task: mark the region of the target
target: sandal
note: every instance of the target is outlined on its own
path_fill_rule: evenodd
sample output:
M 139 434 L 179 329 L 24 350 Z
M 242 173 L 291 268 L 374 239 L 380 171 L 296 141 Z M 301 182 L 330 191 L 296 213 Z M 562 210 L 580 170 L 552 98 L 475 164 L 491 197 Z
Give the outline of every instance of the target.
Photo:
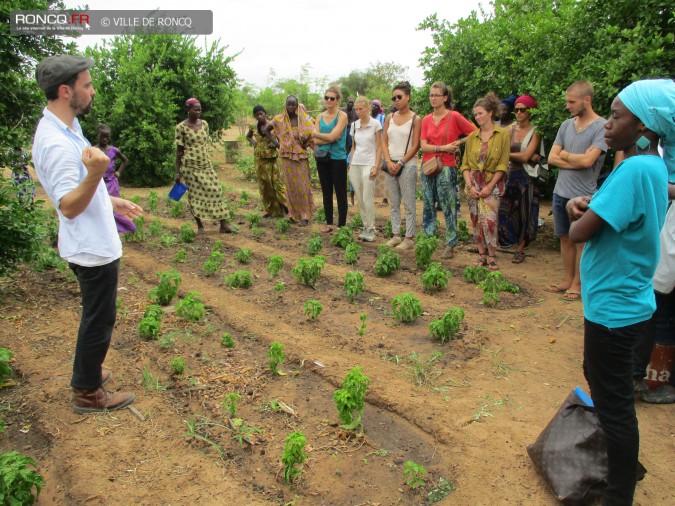
M 487 257 L 494 260 L 490 260 L 487 264 L 488 269 L 492 271 L 497 271 L 500 269 L 497 263 L 496 262 L 496 256 L 489 256 Z
M 524 259 L 525 261 L 525 256 L 524 252 L 519 251 L 515 251 L 513 256 L 512 263 L 517 264 L 523 263 Z
M 474 265 L 477 267 L 486 266 L 488 265 L 486 257 L 486 255 L 482 254 L 477 258 L 477 259 Z
M 568 289 L 563 295 L 559 297 L 560 300 L 566 302 L 574 302 L 581 301 L 581 294 L 579 291 L 575 290 L 570 290 Z
M 333 225 L 327 225 L 323 230 L 324 233 L 331 234 L 335 231 L 335 227 L 334 229 Z

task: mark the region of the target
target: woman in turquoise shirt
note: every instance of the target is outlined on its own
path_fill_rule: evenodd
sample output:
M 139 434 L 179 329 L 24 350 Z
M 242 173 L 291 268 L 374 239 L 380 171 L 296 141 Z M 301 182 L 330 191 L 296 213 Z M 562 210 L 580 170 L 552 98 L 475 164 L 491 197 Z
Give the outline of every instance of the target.
M 326 218 L 326 227 L 323 232 L 331 233 L 334 231 L 333 220 L 333 189 L 337 198 L 338 210 L 338 227 L 345 227 L 347 214 L 347 177 L 346 128 L 348 121 L 347 114 L 339 110 L 340 92 L 336 87 L 331 86 L 326 91 L 324 95 L 326 110 L 315 119 L 315 129 L 313 133 L 314 142 L 318 147 L 315 153 L 319 178 L 322 190 L 323 202 Z

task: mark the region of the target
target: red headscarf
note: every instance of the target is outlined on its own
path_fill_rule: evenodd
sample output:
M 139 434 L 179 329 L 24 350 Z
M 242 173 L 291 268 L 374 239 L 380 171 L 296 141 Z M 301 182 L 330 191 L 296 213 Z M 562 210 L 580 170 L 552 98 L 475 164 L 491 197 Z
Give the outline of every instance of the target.
M 522 95 L 516 99 L 514 106 L 520 103 L 524 105 L 526 107 L 530 109 L 535 109 L 539 106 L 538 105 L 535 99 L 528 95 Z
M 185 104 L 187 108 L 191 108 L 194 104 L 200 103 L 198 99 L 196 98 L 189 98 L 185 103 Z

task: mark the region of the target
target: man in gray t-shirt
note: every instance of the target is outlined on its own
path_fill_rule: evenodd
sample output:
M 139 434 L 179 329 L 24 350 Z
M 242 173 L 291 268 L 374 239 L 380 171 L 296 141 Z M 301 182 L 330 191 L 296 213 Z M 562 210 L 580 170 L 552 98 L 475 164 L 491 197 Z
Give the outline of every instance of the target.
M 548 158 L 548 163 L 560 168 L 553 195 L 553 212 L 555 233 L 560 239 L 564 273 L 564 280 L 558 284 L 551 284 L 544 290 L 555 293 L 560 293 L 564 301 L 577 301 L 581 299 L 581 286 L 579 265 L 583 244 L 577 245 L 571 242 L 568 235 L 570 223 L 565 209 L 567 202 L 572 198 L 580 196 L 591 196 L 597 191 L 597 179 L 603 164 L 607 148 L 604 138 L 604 125 L 606 121 L 592 109 L 593 86 L 586 81 L 576 81 L 566 91 L 567 109 L 573 117 L 561 124 Z

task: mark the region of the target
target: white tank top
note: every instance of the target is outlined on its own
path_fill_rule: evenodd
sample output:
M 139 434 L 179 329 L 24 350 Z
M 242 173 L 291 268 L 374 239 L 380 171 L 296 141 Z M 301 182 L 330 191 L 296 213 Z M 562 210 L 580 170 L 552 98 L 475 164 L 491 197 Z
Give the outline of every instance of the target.
M 408 144 L 408 149 L 413 141 L 411 133 L 411 128 L 414 126 L 412 122 L 415 116 L 402 125 L 396 125 L 393 120 L 393 115 L 389 122 L 389 126 L 387 131 L 388 139 L 388 147 L 391 160 L 396 161 L 401 159 L 404 157 L 406 150 L 406 144 Z M 410 142 L 407 141 L 410 136 Z

